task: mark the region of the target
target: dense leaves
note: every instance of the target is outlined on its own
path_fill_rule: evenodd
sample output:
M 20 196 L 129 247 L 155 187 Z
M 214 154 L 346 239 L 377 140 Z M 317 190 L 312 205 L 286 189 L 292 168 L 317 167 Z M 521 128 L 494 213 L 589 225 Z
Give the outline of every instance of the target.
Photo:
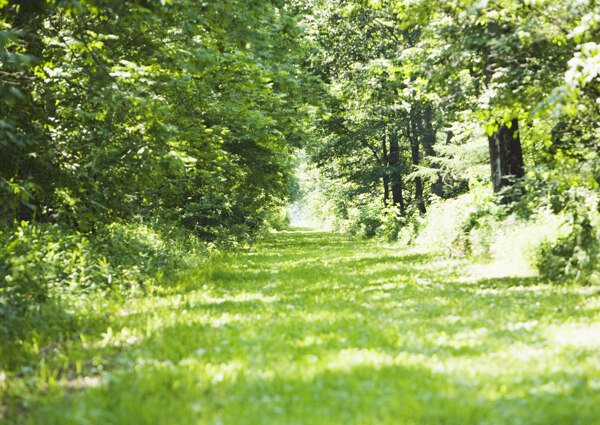
M 399 230 L 438 197 L 450 198 L 487 183 L 500 195 L 499 199 L 521 217 L 531 217 L 548 207 L 556 214 L 566 214 L 573 232 L 569 238 L 577 247 L 582 228 L 598 226 L 598 131 L 600 127 L 598 79 L 599 50 L 593 36 L 598 27 L 598 6 L 592 1 L 516 1 L 508 0 L 471 2 L 425 1 L 351 1 L 324 0 L 312 2 L 314 14 L 305 20 L 312 38 L 310 63 L 315 73 L 322 76 L 329 90 L 329 113 L 319 125 L 319 142 L 310 151 L 327 183 L 322 184 L 329 196 L 339 200 L 313 205 L 319 215 L 334 214 L 338 228 L 360 228 L 365 235 L 378 234 L 371 229 L 379 216 L 377 227 L 383 227 L 391 205 L 395 208 Z M 334 181 L 342 181 L 346 190 L 327 190 Z M 540 257 L 563 251 L 545 246 Z M 561 254 L 566 265 L 571 264 L 569 250 Z M 592 243 L 584 254 L 596 258 Z M 552 276 L 572 274 L 564 270 L 547 273 Z M 552 264 L 552 259 L 540 259 L 539 264 Z
M 7 362 L 19 358 L 20 350 L 37 338 L 39 344 L 57 336 L 45 326 L 48 316 L 67 317 L 73 297 L 98 293 L 132 294 L 174 272 L 197 254 L 243 242 L 266 228 L 285 224 L 285 202 L 295 194 L 293 171 L 294 150 L 305 141 L 304 123 L 310 118 L 317 80 L 300 70 L 301 44 L 295 9 L 281 1 L 221 1 L 217 2 L 173 1 L 0 1 L 0 322 L 0 343 Z M 70 323 L 69 332 L 78 326 Z
M 3 153 L 1 174 L 4 197 L 3 210 L 9 224 L 13 218 L 68 222 L 85 231 L 133 214 L 162 213 L 190 227 L 211 234 L 211 227 L 237 224 L 256 229 L 260 227 L 267 211 L 283 203 L 289 194 L 290 154 L 303 138 L 300 126 L 306 116 L 304 106 L 310 97 L 308 77 L 302 77 L 296 65 L 298 31 L 294 15 L 278 2 L 170 2 L 165 5 L 109 1 L 51 5 L 30 9 L 24 4 L 4 4 L 3 89 L 11 95 L 3 105 Z

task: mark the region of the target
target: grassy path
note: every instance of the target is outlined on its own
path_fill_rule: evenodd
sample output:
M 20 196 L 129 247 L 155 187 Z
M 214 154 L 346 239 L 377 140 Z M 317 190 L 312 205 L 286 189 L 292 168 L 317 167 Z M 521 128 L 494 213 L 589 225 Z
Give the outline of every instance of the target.
M 570 424 L 600 424 L 600 289 L 541 285 L 533 279 L 479 279 L 465 277 L 464 263 L 432 258 L 325 233 L 283 232 L 238 255 L 219 259 L 163 291 L 156 291 L 122 305 L 115 303 L 101 334 L 81 336 L 82 341 L 61 348 L 49 362 L 45 387 L 30 403 L 18 421 L 35 424 L 366 424 Z

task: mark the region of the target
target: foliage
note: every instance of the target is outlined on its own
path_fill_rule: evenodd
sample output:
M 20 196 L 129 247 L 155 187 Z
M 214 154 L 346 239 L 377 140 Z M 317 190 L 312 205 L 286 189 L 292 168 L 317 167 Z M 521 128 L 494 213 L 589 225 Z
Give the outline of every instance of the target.
M 488 210 L 494 202 L 491 190 L 488 186 L 480 186 L 454 199 L 446 200 L 439 199 L 433 202 L 421 225 L 415 229 L 415 233 L 404 231 L 401 240 L 405 242 L 414 242 L 417 246 L 425 248 L 431 252 L 453 256 L 470 254 L 474 244 L 469 238 L 471 231 L 481 225 L 479 219 L 488 216 Z
M 426 215 L 418 219 L 413 219 L 414 225 L 401 228 L 399 240 L 402 244 L 412 246 L 421 251 L 432 253 L 450 258 L 467 258 L 485 263 L 489 266 L 503 269 L 505 273 L 517 273 L 536 274 L 534 267 L 540 267 L 540 246 L 559 246 L 561 238 L 566 237 L 570 230 L 568 213 L 564 212 L 557 213 L 547 206 L 538 206 L 532 211 L 523 211 L 518 204 L 507 206 L 499 203 L 488 186 L 476 186 L 472 190 L 454 199 L 439 199 L 432 203 Z
M 408 179 L 413 167 L 427 164 L 426 155 L 432 154 L 441 115 L 436 112 L 428 93 L 419 87 L 421 73 L 403 56 L 413 49 L 418 36 L 418 31 L 406 31 L 389 5 L 376 7 L 359 2 L 341 2 L 334 0 L 315 2 L 312 13 L 304 19 L 310 38 L 308 60 L 310 69 L 326 83 L 328 114 L 318 121 L 315 133 L 318 142 L 310 145 L 308 150 L 311 158 L 328 178 L 339 180 L 353 189 L 341 193 L 340 202 L 358 206 L 365 203 L 364 197 L 370 198 L 368 202 L 381 204 L 378 210 L 386 210 L 389 205 L 394 205 L 403 217 L 412 206 L 423 212 L 425 208 L 427 191 L 421 178 L 418 174 Z
M 159 231 L 141 223 L 124 224 L 114 223 L 94 235 L 75 234 L 66 226 L 47 224 L 30 224 L 23 222 L 16 230 L 3 232 L 0 238 L 0 269 L 2 278 L 0 282 L 0 332 L 2 367 L 17 362 L 22 349 L 36 340 L 39 345 L 64 333 L 78 332 L 79 324 L 68 312 L 75 299 L 99 295 L 129 298 L 139 293 L 145 293 L 152 287 L 175 277 L 179 268 L 193 265 L 206 256 L 207 251 L 194 236 L 181 229 L 163 229 Z
M 579 191 L 575 194 L 572 190 L 570 194 L 571 199 L 567 207 L 569 220 L 568 231 L 561 235 L 556 240 L 548 241 L 540 246 L 537 255 L 537 266 L 542 277 L 563 283 L 576 282 L 587 284 L 593 284 L 598 282 L 600 265 L 600 243 L 598 233 L 600 217 L 597 207 L 598 203 L 598 194 L 594 193 Z
M 17 350 L 6 358 L 12 362 L 22 347 L 44 334 L 43 341 L 58 335 L 44 324 L 52 314 L 69 320 L 70 305 L 79 297 L 109 296 L 126 297 L 152 286 L 206 252 L 242 246 L 271 228 L 285 226 L 284 205 L 294 195 L 293 152 L 305 139 L 304 123 L 310 120 L 317 81 L 299 68 L 301 47 L 295 7 L 278 0 L 201 2 L 179 0 L 162 2 L 98 0 L 75 1 L 0 1 L 0 249 L 0 304 L 2 350 Z M 78 330 L 77 318 L 72 320 L 67 333 Z
M 582 282 L 588 284 L 596 283 L 598 279 L 600 244 L 598 237 L 588 220 L 583 220 L 583 223 L 577 223 L 569 235 L 558 239 L 555 243 L 547 243 L 542 245 L 539 250 L 537 265 L 543 278 L 561 282 Z
M 3 61 L 5 85 L 14 94 L 1 104 L 3 156 L 0 168 L 3 214 L 9 224 L 16 218 L 66 223 L 86 232 L 134 215 L 159 214 L 213 239 L 219 237 L 212 228 L 243 226 L 252 232 L 260 229 L 271 208 L 280 209 L 289 195 L 291 175 L 291 152 L 303 139 L 301 125 L 308 116 L 306 106 L 311 98 L 311 76 L 301 74 L 296 64 L 299 48 L 294 12 L 276 2 L 219 2 L 199 3 L 182 0 L 149 6 L 143 2 L 83 2 L 65 6 L 62 1 L 33 11 L 18 3 L 5 5 L 0 9 L 3 25 L 13 36 L 5 38 L 4 50 L 20 59 L 17 63 L 8 56 Z
M 323 186 L 324 195 L 312 197 L 328 199 L 328 222 L 356 224 L 336 227 L 375 236 L 389 205 L 397 207 L 400 217 L 400 239 L 412 243 L 417 236 L 414 229 L 422 227 L 426 235 L 431 217 L 423 228 L 421 215 L 428 209 L 443 209 L 438 198 L 449 199 L 448 211 L 455 211 L 453 199 L 475 190 L 489 179 L 493 136 L 515 125 L 525 161 L 526 176 L 517 180 L 506 175 L 494 184 L 495 191 L 502 185 L 512 186 L 498 195 L 511 207 L 504 211 L 492 202 L 474 209 L 472 218 L 461 218 L 456 230 L 456 217 L 448 217 L 448 234 L 457 251 L 484 257 L 491 255 L 495 239 L 505 233 L 502 222 L 513 223 L 519 228 L 536 227 L 535 219 L 582 221 L 578 209 L 597 194 L 600 180 L 598 154 L 600 111 L 598 104 L 598 47 L 593 35 L 598 27 L 598 7 L 594 2 L 566 1 L 523 2 L 503 0 L 477 2 L 413 1 L 374 2 L 323 0 L 310 3 L 312 12 L 303 20 L 310 36 L 307 59 L 313 72 L 322 78 L 328 91 L 328 113 L 317 124 L 314 142 L 309 151 L 325 180 L 344 186 L 340 191 Z M 561 254 L 574 270 L 584 266 L 581 260 L 571 264 L 570 255 L 576 251 L 568 249 Z M 397 143 L 398 157 L 390 162 L 391 143 Z M 573 244 L 583 240 L 574 229 Z M 429 242 L 436 245 L 436 231 Z M 573 198 L 574 192 L 587 194 Z

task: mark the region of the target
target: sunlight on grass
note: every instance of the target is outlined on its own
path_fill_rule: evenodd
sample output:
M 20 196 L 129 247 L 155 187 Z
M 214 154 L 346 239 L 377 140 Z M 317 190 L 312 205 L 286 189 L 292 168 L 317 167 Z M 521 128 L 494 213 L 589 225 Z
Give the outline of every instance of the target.
M 585 326 L 570 324 L 559 326 L 554 326 L 546 330 L 548 338 L 553 340 L 558 346 L 566 346 L 596 350 L 600 349 L 600 323 L 594 323 L 588 326 Z
M 15 423 L 44 424 L 340 424 L 600 424 L 600 329 L 598 322 L 600 295 L 598 288 L 547 285 L 531 277 L 498 277 L 464 274 L 469 264 L 354 240 L 338 235 L 303 231 L 277 234 L 240 254 L 221 257 L 178 282 L 118 306 L 108 303 L 97 312 L 106 319 L 102 331 L 84 335 L 46 355 L 46 372 L 20 376 L 11 384 L 13 394 L 31 378 L 45 383 L 29 398 Z

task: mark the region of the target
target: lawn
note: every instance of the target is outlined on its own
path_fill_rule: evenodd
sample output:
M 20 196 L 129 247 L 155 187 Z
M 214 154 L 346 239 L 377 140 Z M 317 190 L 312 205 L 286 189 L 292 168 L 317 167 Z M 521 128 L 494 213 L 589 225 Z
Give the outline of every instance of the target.
M 126 302 L 102 298 L 86 306 L 88 318 L 97 322 L 90 330 L 39 350 L 37 365 L 25 367 L 15 376 L 0 373 L 4 418 L 8 424 L 298 424 L 511 424 L 600 424 L 600 287 L 550 285 L 531 277 L 488 277 L 472 273 L 468 260 L 450 260 L 328 233 L 298 230 L 274 234 L 259 244 L 235 254 L 218 257 L 163 288 L 151 288 Z

